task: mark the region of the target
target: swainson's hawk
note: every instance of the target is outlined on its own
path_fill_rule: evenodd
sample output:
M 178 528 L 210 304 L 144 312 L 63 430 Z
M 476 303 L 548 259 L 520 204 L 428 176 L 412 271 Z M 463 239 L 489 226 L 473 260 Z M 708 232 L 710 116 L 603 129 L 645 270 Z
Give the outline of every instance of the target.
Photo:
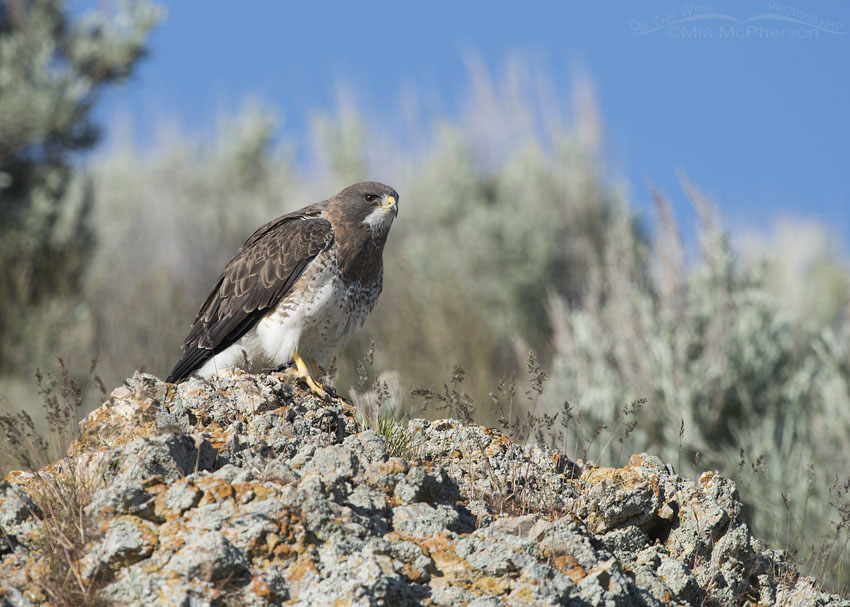
M 391 224 L 398 211 L 398 193 L 390 187 L 374 181 L 351 185 L 332 198 L 280 217 L 262 226 L 250 237 L 229 262 L 202 306 L 183 345 L 183 355 L 168 377 L 167 382 L 178 382 L 193 373 L 208 377 L 223 367 L 235 366 L 248 370 L 276 369 L 293 362 L 298 372 L 313 392 L 323 397 L 326 393 L 318 380 L 319 365 L 324 366 L 348 341 L 356 325 L 361 324 L 374 306 L 382 287 L 382 253 Z

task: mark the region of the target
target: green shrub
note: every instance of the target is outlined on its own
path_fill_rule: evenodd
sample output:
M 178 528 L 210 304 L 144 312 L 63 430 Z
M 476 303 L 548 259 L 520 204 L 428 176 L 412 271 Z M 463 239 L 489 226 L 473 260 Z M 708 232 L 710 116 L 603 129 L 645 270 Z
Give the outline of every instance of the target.
M 684 186 L 701 216 L 699 257 L 687 266 L 682 241 L 665 199 L 657 197 L 660 220 L 651 247 L 640 246 L 628 229 L 613 230 L 605 254 L 593 269 L 595 286 L 579 303 L 571 306 L 555 295 L 549 302 L 554 334 L 553 381 L 548 385 L 549 410 L 555 412 L 564 398 L 581 411 L 588 428 L 621 424 L 623 404 L 641 396 L 647 400 L 638 417 L 638 429 L 627 438 L 624 453 L 649 451 L 671 462 L 684 462 L 680 474 L 695 475 L 702 469 L 713 469 L 738 480 L 743 499 L 750 505 L 756 534 L 801 553 L 820 574 L 846 558 L 848 497 L 839 491 L 845 482 L 850 430 L 850 325 L 845 320 L 838 328 L 793 317 L 769 289 L 767 265 L 739 263 L 709 204 L 685 179 Z M 617 463 L 611 450 L 601 458 L 604 463 Z M 845 565 L 840 584 L 848 581 Z
M 0 4 L 0 331 L 5 336 L 0 342 L 0 373 L 28 373 L 41 358 L 39 348 L 46 340 L 47 349 L 55 348 L 61 339 L 54 326 L 41 327 L 39 338 L 32 341 L 29 330 L 61 315 L 64 326 L 72 326 L 80 313 L 76 294 L 84 278 L 84 272 L 95 244 L 88 222 L 93 202 L 91 190 L 82 172 L 72 166 L 73 155 L 92 146 L 98 134 L 89 114 L 102 89 L 128 76 L 144 51 L 145 36 L 158 19 L 158 10 L 146 0 L 125 3 L 112 18 L 94 12 L 75 20 L 69 19 L 62 0 L 14 0 Z
M 2 313 L 16 324 L 0 342 L 5 357 L 27 345 L 14 366 L 0 364 L 0 393 L 58 354 L 74 362 L 100 355 L 103 381 L 111 387 L 140 367 L 163 377 L 169 370 L 197 308 L 227 260 L 256 226 L 271 218 L 330 195 L 351 182 L 369 178 L 386 181 L 401 191 L 400 214 L 387 243 L 384 294 L 342 358 L 335 384 L 343 395 L 357 380 L 356 362 L 372 340 L 378 343 L 375 366 L 398 378 L 392 419 L 379 407 L 369 423 L 391 437 L 411 405 L 403 396 L 411 387 L 440 386 L 455 364 L 465 369 L 463 391 L 455 383 L 430 393 L 436 405 L 442 396 L 467 418 L 493 426 L 500 418 L 486 404 L 501 380 L 523 366 L 529 349 L 539 353 L 539 371 L 550 375 L 545 391 L 521 406 L 503 408 L 504 422 L 522 440 L 552 440 L 551 428 L 566 423 L 568 455 L 615 463 L 634 451 L 650 451 L 677 465 L 684 475 L 711 467 L 738 479 L 758 534 L 780 547 L 798 548 L 820 573 L 848 559 L 837 539 L 846 538 L 847 495 L 839 475 L 850 458 L 850 339 L 847 261 L 817 239 L 778 234 L 782 250 L 765 255 L 739 255 L 701 194 L 684 183 L 703 223 L 694 238 L 684 240 L 664 198 L 657 196 L 659 218 L 653 230 L 643 230 L 623 188 L 607 177 L 591 88 L 579 82 L 571 120 L 560 101 L 539 94 L 539 73 L 514 59 L 496 79 L 473 63 L 467 104 L 458 117 L 437 116 L 406 128 L 371 122 L 350 105 L 316 116 L 306 140 L 275 145 L 276 116 L 254 103 L 207 138 L 171 132 L 149 153 L 126 145 L 99 154 L 73 188 L 61 187 L 62 196 L 78 196 L 91 237 L 81 249 L 57 248 L 59 259 L 75 268 L 66 298 L 51 296 L 24 316 Z M 32 243 L 47 242 L 40 224 L 2 216 Z M 537 372 L 509 389 L 535 395 Z M 51 275 L 34 266 L 26 272 L 47 284 Z M 74 209 L 54 197 L 48 208 Z M 683 241 L 697 243 L 693 256 Z

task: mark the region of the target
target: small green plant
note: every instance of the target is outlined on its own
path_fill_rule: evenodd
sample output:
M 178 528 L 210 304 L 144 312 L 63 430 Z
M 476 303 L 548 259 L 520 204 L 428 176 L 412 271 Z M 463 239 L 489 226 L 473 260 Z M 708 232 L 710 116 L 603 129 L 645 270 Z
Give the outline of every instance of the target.
M 414 433 L 408 429 L 406 418 L 397 418 L 391 409 L 378 409 L 372 414 L 360 412 L 357 419 L 361 431 L 366 430 L 374 430 L 384 438 L 387 454 L 391 457 L 397 457 L 411 459 L 415 452 Z
M 375 345 L 372 341 L 366 354 L 357 364 L 358 381 L 356 386 L 351 389 L 351 398 L 358 410 L 357 420 L 360 430 L 373 430 L 384 438 L 387 454 L 392 457 L 413 458 L 415 453 L 415 437 L 413 432 L 409 430 L 407 423 L 409 416 L 401 412 L 399 393 L 391 388 L 391 384 L 398 386 L 393 377 L 375 375 L 370 382 L 370 377 L 374 364 Z M 363 389 L 368 385 L 369 390 Z

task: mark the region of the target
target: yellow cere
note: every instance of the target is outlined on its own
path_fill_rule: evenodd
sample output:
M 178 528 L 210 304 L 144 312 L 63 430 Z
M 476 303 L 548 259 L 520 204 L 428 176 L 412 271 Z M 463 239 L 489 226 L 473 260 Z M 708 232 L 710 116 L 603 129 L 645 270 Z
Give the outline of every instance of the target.
M 396 198 L 393 196 L 391 195 L 386 198 L 387 205 L 390 206 L 396 203 Z

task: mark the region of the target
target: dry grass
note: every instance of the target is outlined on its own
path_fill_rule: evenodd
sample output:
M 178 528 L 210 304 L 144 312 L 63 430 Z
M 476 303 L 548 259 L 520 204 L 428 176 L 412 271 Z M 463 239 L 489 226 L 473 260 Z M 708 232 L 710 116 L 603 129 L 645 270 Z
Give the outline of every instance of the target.
M 5 440 L 3 447 L 7 457 L 15 461 L 32 475 L 26 480 L 26 489 L 31 501 L 31 514 L 40 525 L 31 560 L 41 569 L 35 577 L 35 583 L 50 605 L 61 607 L 100 607 L 108 604 L 97 595 L 100 585 L 97 571 L 87 577 L 83 575 L 81 558 L 98 535 L 94 522 L 90 520 L 85 511 L 92 498 L 93 484 L 88 472 L 69 459 L 55 460 L 58 455 L 64 455 L 74 436 L 78 415 L 83 403 L 82 391 L 59 359 L 59 377 L 37 373 L 38 392 L 42 400 L 50 434 L 48 440 L 38 432 L 31 416 L 24 411 L 0 413 L 0 424 Z M 102 383 L 94 374 L 94 362 L 91 367 L 94 384 L 102 390 Z
M 58 354 L 78 362 L 100 353 L 107 385 L 116 385 L 139 367 L 162 376 L 173 364 L 190 321 L 221 268 L 243 239 L 262 221 L 331 194 L 353 181 L 370 177 L 388 181 L 402 193 L 401 210 L 385 251 L 385 288 L 375 310 L 340 360 L 338 386 L 357 383 L 357 362 L 372 340 L 380 344 L 374 368 L 387 370 L 374 388 L 373 426 L 390 431 L 402 417 L 389 417 L 379 385 L 386 382 L 393 411 L 405 412 L 410 386 L 439 387 L 416 398 L 430 401 L 431 413 L 505 427 L 517 440 L 554 443 L 572 457 L 614 465 L 631 452 L 648 451 L 677 464 L 681 475 L 695 475 L 699 468 L 715 468 L 732 478 L 741 448 L 770 472 L 752 479 L 746 494 L 756 535 L 782 547 L 788 526 L 802 528 L 801 556 L 841 524 L 829 488 L 850 455 L 850 317 L 847 264 L 835 247 L 816 248 L 820 232 L 783 230 L 765 258 L 738 255 L 706 198 L 683 176 L 682 185 L 701 221 L 694 235 L 683 234 L 667 199 L 656 192 L 657 222 L 646 231 L 601 160 L 601 130 L 587 82 L 578 87 L 574 106 L 540 93 L 540 71 L 515 59 L 496 75 L 471 62 L 470 91 L 460 119 L 437 115 L 411 128 L 410 136 L 384 118 L 371 122 L 350 103 L 318 117 L 302 148 L 273 147 L 275 115 L 252 106 L 203 141 L 175 131 L 150 153 L 125 146 L 92 161 L 92 225 L 98 244 L 77 299 L 34 311 L 21 340 L 13 344 L 21 367 L 37 367 Z M 537 366 L 550 376 L 542 393 L 535 391 L 534 372 L 509 379 L 525 365 L 528 350 L 538 352 Z M 847 573 L 847 554 L 838 540 L 826 570 Z M 815 481 L 808 497 L 806 464 L 814 463 Z M 79 383 L 88 369 L 81 363 L 69 369 Z M 491 390 L 502 406 L 485 407 Z M 455 362 L 463 371 L 444 381 Z M 10 377 L 0 377 L 0 391 L 7 390 Z
M 90 480 L 72 466 L 59 468 L 58 463 L 49 471 L 36 472 L 28 488 L 35 507 L 34 514 L 42 526 L 41 534 L 36 547 L 43 573 L 36 580 L 38 587 L 49 600 L 49 604 L 64 607 L 99 607 L 109 604 L 97 595 L 101 584 L 97 572 L 89 578 L 84 578 L 80 559 L 85 554 L 90 543 L 98 537 L 94 524 L 88 520 L 85 510 L 91 500 L 92 492 Z

